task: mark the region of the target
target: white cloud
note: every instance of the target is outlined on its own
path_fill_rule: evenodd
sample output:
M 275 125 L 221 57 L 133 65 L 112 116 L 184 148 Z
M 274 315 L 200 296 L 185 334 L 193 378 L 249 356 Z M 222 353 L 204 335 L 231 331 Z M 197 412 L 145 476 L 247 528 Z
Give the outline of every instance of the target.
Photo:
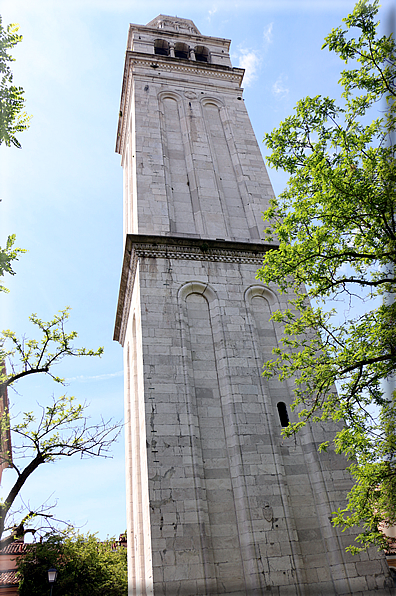
M 243 81 L 244 86 L 249 86 L 256 77 L 256 72 L 259 66 L 260 62 L 260 58 L 257 52 L 247 49 L 240 49 L 239 63 L 239 67 L 245 69 L 245 73 Z
M 74 381 L 85 382 L 89 381 L 106 380 L 112 378 L 121 376 L 123 375 L 123 371 L 118 371 L 114 373 L 109 373 L 98 375 L 90 376 L 86 376 L 82 375 L 75 377 L 65 379 L 66 382 L 70 382 Z
M 211 9 L 210 7 L 208 10 L 208 17 L 207 15 L 206 19 L 209 24 L 211 23 L 211 19 L 213 15 L 217 12 L 217 6 L 213 5 Z
M 272 86 L 272 90 L 273 94 L 281 98 L 286 96 L 289 92 L 289 88 L 286 85 L 287 77 L 286 77 L 282 74 L 281 74 L 276 81 Z
M 273 26 L 273 22 L 272 22 L 264 28 L 263 34 L 264 42 L 267 44 L 271 44 L 273 40 L 273 32 L 272 34 Z

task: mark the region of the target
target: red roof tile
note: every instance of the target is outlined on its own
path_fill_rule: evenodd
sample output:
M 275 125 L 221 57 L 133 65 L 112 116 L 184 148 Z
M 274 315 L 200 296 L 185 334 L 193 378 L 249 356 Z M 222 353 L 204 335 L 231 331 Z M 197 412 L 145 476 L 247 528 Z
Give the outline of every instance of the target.
M 18 585 L 19 581 L 18 577 L 16 575 L 16 570 L 8 570 L 4 571 L 0 571 L 0 586 L 17 585 Z
M 0 548 L 0 555 L 16 554 L 20 554 L 26 551 L 29 546 L 29 543 L 25 544 L 22 540 L 15 540 L 14 542 L 10 543 L 3 548 Z

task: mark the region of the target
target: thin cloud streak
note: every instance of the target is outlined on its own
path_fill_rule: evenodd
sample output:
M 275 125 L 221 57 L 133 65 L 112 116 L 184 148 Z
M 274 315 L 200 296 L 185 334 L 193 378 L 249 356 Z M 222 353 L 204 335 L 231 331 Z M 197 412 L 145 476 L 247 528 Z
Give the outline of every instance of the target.
M 273 22 L 270 23 L 270 24 L 266 26 L 263 32 L 263 34 L 264 42 L 267 44 L 271 44 L 273 41 L 273 32 L 272 34 L 273 26 Z
M 217 6 L 213 5 L 208 11 L 208 17 L 207 15 L 206 20 L 210 25 L 212 17 L 217 11 Z
M 124 371 L 121 370 L 114 373 L 108 373 L 100 375 L 88 376 L 81 375 L 76 377 L 73 377 L 65 379 L 66 382 L 70 382 L 74 381 L 83 382 L 94 381 L 110 379 L 111 378 L 123 376 L 124 372 Z
M 285 85 L 285 81 L 288 79 L 282 74 L 281 74 L 276 81 L 272 86 L 272 93 L 277 96 L 281 98 L 285 97 L 289 92 L 289 88 Z

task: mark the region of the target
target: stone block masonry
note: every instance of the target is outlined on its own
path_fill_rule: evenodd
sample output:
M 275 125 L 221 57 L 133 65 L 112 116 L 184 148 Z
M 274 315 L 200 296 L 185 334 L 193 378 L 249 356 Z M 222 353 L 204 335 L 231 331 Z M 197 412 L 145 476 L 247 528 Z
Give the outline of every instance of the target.
M 345 460 L 333 452 L 318 454 L 318 444 L 332 438 L 336 427 L 307 427 L 294 439 L 281 439 L 281 429 L 285 419 L 297 420 L 290 408 L 293 387 L 273 379 L 267 383 L 261 376 L 262 365 L 280 341 L 282 329 L 269 320 L 273 311 L 286 305 L 287 296 L 281 296 L 275 287 L 265 287 L 255 279 L 265 250 L 276 249 L 276 243 L 266 244 L 261 216 L 274 194 L 242 98 L 242 70 L 231 66 L 228 40 L 202 36 L 192 21 L 161 15 L 145 26 L 131 25 L 128 39 L 117 141 L 124 171 L 124 227 L 125 249 L 114 338 L 124 346 L 129 595 L 134 596 L 209 596 L 223 594 L 234 596 L 348 596 L 388 595 L 386 559 L 373 550 L 353 558 L 344 549 L 354 538 L 331 527 L 331 513 L 341 506 L 350 483 Z

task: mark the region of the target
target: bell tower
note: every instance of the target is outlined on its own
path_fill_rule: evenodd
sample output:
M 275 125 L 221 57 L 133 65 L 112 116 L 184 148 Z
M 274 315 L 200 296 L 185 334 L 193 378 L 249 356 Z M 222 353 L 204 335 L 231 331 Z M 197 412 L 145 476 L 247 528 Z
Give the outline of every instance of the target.
M 114 338 L 124 346 L 129 595 L 181 596 L 244 595 L 308 596 L 389 593 L 384 583 L 385 563 L 376 552 L 353 557 L 344 550 L 354 537 L 335 531 L 328 518 L 339 507 L 350 484 L 345 460 L 331 451 L 318 455 L 317 445 L 331 437 L 333 429 L 305 428 L 296 439 L 281 439 L 281 428 L 297 415 L 290 411 L 291 391 L 286 384 L 261 378 L 261 366 L 278 342 L 281 331 L 269 318 L 282 299 L 275 289 L 257 282 L 256 273 L 264 252 L 277 246 L 265 242 L 261 214 L 274 194 L 242 97 L 243 70 L 232 66 L 229 54 L 230 40 L 203 36 L 191 20 L 160 15 L 145 26 L 130 25 L 127 46 L 116 148 L 121 157 L 124 175 L 124 225 L 125 249 Z

